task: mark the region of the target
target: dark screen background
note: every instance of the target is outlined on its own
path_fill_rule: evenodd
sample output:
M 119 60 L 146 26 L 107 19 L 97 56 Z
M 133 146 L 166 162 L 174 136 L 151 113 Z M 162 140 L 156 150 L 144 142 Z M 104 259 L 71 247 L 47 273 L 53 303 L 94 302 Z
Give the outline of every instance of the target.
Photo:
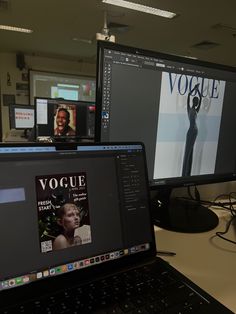
M 0 222 L 0 236 L 1 242 L 8 235 L 4 246 L 4 252 L 2 251 L 0 264 L 2 276 L 12 275 L 10 271 L 15 270 L 15 274 L 23 273 L 27 273 L 33 264 L 35 269 L 40 269 L 56 263 L 61 264 L 66 260 L 67 261 L 76 257 L 83 257 L 93 255 L 99 253 L 97 247 L 105 252 L 114 247 L 115 242 L 118 248 L 122 246 L 119 211 L 117 205 L 118 191 L 116 185 L 114 160 L 107 158 L 102 159 L 93 159 L 93 162 L 88 164 L 88 160 L 82 159 L 78 163 L 78 159 L 33 161 L 24 161 L 13 163 L 15 164 L 5 162 L 4 169 L 1 169 L 2 176 L 6 178 L 4 181 L 4 186 L 12 187 L 12 179 L 14 176 L 14 186 L 19 187 L 24 187 L 26 195 L 26 201 L 6 204 L 1 204 L 1 212 L 2 218 Z M 35 175 L 41 175 L 67 173 L 76 172 L 85 171 L 87 175 L 87 184 L 89 204 L 92 242 L 93 243 L 47 253 L 40 253 L 38 229 L 38 216 L 36 204 L 35 183 Z M 114 180 L 108 180 L 107 176 L 112 177 Z M 27 178 L 26 175 L 26 163 L 27 165 Z
M 25 192 L 25 201 L 9 202 L 5 203 L 0 201 L 0 210 L 1 214 L 0 225 L 0 237 L 1 257 L 0 261 L 1 279 L 17 276 L 35 271 L 81 259 L 129 247 L 130 243 L 134 244 L 134 238 L 138 242 L 137 244 L 149 242 L 151 239 L 149 211 L 147 210 L 136 213 L 132 212 L 132 220 L 128 219 L 129 215 L 124 213 L 125 210 L 120 203 L 120 193 L 116 163 L 116 159 L 114 155 L 95 157 L 87 156 L 79 157 L 71 155 L 71 157 L 65 156 L 50 159 L 46 158 L 38 159 L 30 158 L 23 160 L 18 160 L 12 157 L 10 161 L 0 161 L 0 168 L 1 175 L 0 180 L 0 193 L 2 189 L 22 188 Z M 77 173 L 79 172 L 86 172 L 90 222 L 92 242 L 82 245 L 60 250 L 44 253 L 40 253 L 40 249 L 37 204 L 35 185 L 35 176 L 56 174 Z M 132 230 L 132 224 L 139 226 L 141 225 L 145 231 L 140 234 L 139 229 Z M 127 216 L 127 224 L 124 228 L 126 222 L 122 218 L 125 214 Z M 144 162 L 142 153 L 139 158 Z M 148 192 L 144 186 L 144 191 Z
M 160 91 L 160 86 L 157 82 L 161 81 L 161 72 L 133 67 L 129 67 L 122 65 L 113 65 L 112 80 L 110 119 L 109 140 L 114 141 L 124 140 L 127 141 L 141 141 L 145 143 L 147 158 L 148 172 L 149 174 L 153 173 L 154 165 L 155 148 L 157 127 Z

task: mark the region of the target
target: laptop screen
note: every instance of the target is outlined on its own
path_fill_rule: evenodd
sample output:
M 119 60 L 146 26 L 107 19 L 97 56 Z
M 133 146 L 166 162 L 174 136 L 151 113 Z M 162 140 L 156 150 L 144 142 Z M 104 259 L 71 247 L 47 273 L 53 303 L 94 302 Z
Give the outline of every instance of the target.
M 4 290 L 42 279 L 112 261 L 149 250 L 153 240 L 153 228 L 150 222 L 148 196 L 148 190 L 144 148 L 139 142 L 134 144 L 120 144 L 78 145 L 72 150 L 58 150 L 54 145 L 16 146 L 4 145 L 0 146 L 0 211 L 1 215 L 0 224 L 1 253 L 0 266 L 0 289 Z

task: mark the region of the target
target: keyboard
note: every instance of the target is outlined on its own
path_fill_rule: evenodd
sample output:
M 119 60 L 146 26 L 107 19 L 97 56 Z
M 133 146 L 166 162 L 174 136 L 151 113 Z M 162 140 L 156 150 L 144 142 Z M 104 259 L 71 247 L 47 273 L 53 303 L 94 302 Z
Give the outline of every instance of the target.
M 137 314 L 153 314 L 151 313 L 179 314 L 196 313 L 206 307 L 206 314 L 207 310 L 208 301 L 202 297 L 187 285 L 179 280 L 171 271 L 167 270 L 161 265 L 155 263 L 148 266 L 144 266 L 124 272 L 123 272 L 94 281 L 81 286 L 76 286 L 48 295 L 30 301 L 23 304 L 19 304 L 11 308 L 0 311 L 0 314 L 26 313 L 35 314 L 41 313 L 46 314 L 62 314 L 66 313 L 75 314 L 81 313 L 114 314 L 128 313 Z

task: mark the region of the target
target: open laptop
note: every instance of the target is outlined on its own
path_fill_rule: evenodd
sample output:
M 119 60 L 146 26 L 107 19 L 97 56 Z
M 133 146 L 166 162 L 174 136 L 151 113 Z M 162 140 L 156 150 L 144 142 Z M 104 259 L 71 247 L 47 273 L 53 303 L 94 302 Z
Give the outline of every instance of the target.
M 85 145 L 54 143 L 47 144 L 37 143 L 29 144 L 0 144 L 0 247 L 1 251 L 0 266 L 0 313 L 114 313 L 233 313 L 178 272 L 156 255 L 155 237 L 150 214 L 149 193 L 144 146 L 140 143 L 129 143 L 89 144 Z

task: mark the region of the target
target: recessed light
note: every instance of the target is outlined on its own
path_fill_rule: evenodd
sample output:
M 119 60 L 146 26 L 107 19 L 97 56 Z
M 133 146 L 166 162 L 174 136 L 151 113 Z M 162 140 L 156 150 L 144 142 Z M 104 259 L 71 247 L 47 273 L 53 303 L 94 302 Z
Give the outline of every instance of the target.
M 12 26 L 4 25 L 0 25 L 0 30 L 5 30 L 19 32 L 28 33 L 32 33 L 33 31 L 34 30 L 22 28 Z
M 156 15 L 167 18 L 172 18 L 176 16 L 177 14 L 175 13 L 159 9 L 143 5 L 128 1 L 122 0 L 102 0 L 103 3 L 109 4 L 122 7 L 129 9 L 135 10 L 146 13 Z

